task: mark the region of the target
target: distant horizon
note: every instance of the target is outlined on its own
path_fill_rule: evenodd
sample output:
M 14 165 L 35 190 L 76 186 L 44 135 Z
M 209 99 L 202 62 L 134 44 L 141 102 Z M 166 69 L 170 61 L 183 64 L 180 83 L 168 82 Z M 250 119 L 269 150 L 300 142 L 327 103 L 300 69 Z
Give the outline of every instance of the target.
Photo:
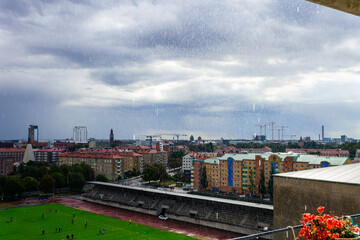
M 270 140 L 272 139 L 267 139 L 264 141 L 258 141 L 251 139 L 243 139 L 237 138 L 231 139 L 233 138 L 226 139 L 228 138 L 223 138 L 223 140 L 238 141 L 245 141 L 260 142 L 265 143 L 270 142 L 275 143 L 279 141 L 278 139 Z M 48 139 L 39 139 L 38 143 L 39 142 L 58 141 L 69 140 L 74 140 L 71 138 L 56 138 L 50 139 L 52 138 Z M 114 141 L 136 141 L 140 140 L 143 141 L 147 141 L 147 139 L 146 138 L 142 139 L 139 138 L 135 139 L 118 139 L 114 138 Z M 27 141 L 27 138 L 21 138 L 17 139 L 0 139 L 0 142 L 13 141 Z M 152 141 L 156 142 L 164 140 L 169 141 L 177 141 L 177 139 L 164 138 L 160 139 L 156 138 Z M 202 136 L 202 140 L 207 141 L 219 141 L 222 139 L 220 138 L 203 138 Z M 87 139 L 89 140 L 94 139 L 100 141 L 109 141 L 109 138 L 97 138 L 91 137 Z M 283 139 L 285 140 L 280 140 L 281 142 L 286 141 L 294 141 L 296 142 L 301 140 L 299 139 Z M 330 143 L 332 142 L 327 142 L 322 140 L 316 139 L 312 139 L 311 137 L 310 141 L 321 142 Z M 339 139 L 342 137 L 325 137 L 325 139 Z M 179 137 L 179 141 L 190 141 L 189 138 L 185 139 L 180 139 Z M 347 136 L 348 138 L 356 140 L 360 140 L 360 139 Z M 197 141 L 197 137 L 194 136 L 194 141 Z M 303 137 L 302 140 L 305 141 L 305 137 Z

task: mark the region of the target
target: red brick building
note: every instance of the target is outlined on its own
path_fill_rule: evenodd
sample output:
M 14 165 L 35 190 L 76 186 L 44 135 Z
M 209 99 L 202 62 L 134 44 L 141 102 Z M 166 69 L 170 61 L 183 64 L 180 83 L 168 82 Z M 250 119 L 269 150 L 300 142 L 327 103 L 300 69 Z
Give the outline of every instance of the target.
M 14 163 L 21 163 L 23 159 L 25 151 L 25 148 L 0 148 L 0 176 L 6 176 L 10 174 L 13 170 Z
M 286 152 L 290 152 L 306 154 L 312 154 L 322 156 L 328 156 L 345 157 L 349 157 L 350 155 L 348 150 L 334 149 L 288 149 L 287 147 Z

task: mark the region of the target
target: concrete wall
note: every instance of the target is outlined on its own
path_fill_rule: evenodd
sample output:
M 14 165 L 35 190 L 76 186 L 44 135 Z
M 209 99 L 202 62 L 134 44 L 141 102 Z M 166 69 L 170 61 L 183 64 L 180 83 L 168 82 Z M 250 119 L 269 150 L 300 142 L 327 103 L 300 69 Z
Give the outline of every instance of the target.
M 360 212 L 360 185 L 342 183 L 338 183 L 301 179 L 282 177 L 274 175 L 274 228 L 276 229 L 284 227 L 297 225 L 301 224 L 302 214 L 307 212 L 315 214 L 318 206 L 325 206 L 325 213 L 329 213 L 329 211 L 335 211 L 336 216 L 359 214 Z

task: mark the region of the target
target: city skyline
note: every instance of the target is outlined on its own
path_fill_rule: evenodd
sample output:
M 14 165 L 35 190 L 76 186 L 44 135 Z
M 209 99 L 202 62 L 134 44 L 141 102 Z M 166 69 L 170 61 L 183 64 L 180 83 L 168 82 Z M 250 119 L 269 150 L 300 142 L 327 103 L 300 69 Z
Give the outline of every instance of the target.
M 302 0 L 288 1 L 282 0 L 248 1 L 240 2 L 186 1 L 181 3 L 170 1 L 105 3 L 92 1 L 78 3 L 71 1 L 32 2 L 4 1 L 0 3 L 0 73 L 0 140 L 26 139 L 28 125 L 39 125 L 39 139 L 62 139 L 71 137 L 73 126 L 87 126 L 89 137 L 106 139 L 112 127 L 116 139 L 131 139 L 136 135 L 177 132 L 209 139 L 250 139 L 254 133 L 259 134 L 259 129 L 256 125 L 274 121 L 279 126 L 288 126 L 285 135 L 294 134 L 296 138 L 309 136 L 316 141 L 321 133 L 321 126 L 325 125 L 325 137 L 339 137 L 343 135 L 360 139 L 359 106 L 360 97 L 357 92 L 359 88 L 360 21 L 358 17 L 324 7 Z M 268 129 L 268 139 L 272 136 Z

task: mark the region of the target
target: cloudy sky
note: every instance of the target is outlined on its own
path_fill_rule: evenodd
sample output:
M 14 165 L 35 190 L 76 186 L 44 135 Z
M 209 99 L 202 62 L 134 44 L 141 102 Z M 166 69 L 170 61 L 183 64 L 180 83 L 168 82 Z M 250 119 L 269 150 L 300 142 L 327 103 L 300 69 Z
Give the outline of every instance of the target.
M 179 133 L 210 138 L 251 138 L 254 133 L 260 134 L 257 125 L 275 121 L 275 127 L 288 126 L 284 135 L 309 136 L 316 139 L 324 124 L 326 137 L 337 137 L 343 134 L 360 139 L 360 18 L 302 0 L 182 1 L 95 1 L 47 0 L 37 1 L 15 0 L 1 0 L 0 5 L 0 139 L 16 139 L 27 138 L 27 128 L 29 124 L 39 125 L 40 139 L 71 138 L 73 127 L 78 125 L 87 126 L 90 137 L 109 138 L 110 127 L 114 129 L 115 139 L 122 139 L 149 134 L 168 133 Z M 271 131 L 267 131 L 267 135 L 271 140 Z

